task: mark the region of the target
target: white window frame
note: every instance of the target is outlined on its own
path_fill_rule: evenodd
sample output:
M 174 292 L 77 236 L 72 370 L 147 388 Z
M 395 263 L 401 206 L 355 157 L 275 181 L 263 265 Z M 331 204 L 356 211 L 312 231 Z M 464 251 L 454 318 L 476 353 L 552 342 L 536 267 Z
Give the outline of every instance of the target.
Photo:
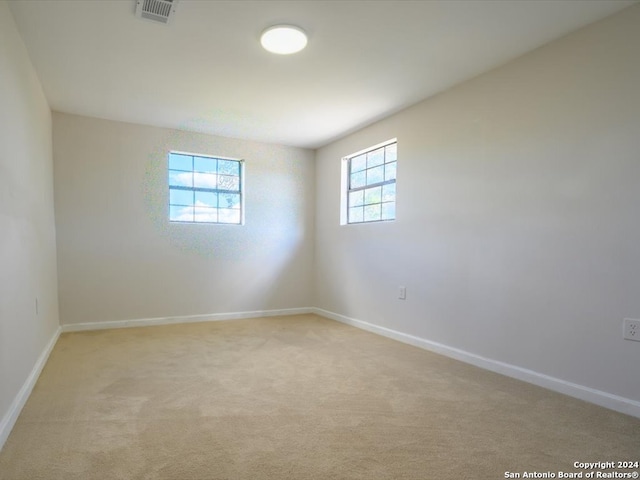
M 245 181 L 244 160 L 242 159 L 213 155 L 172 150 L 167 153 L 167 161 L 168 217 L 170 223 L 194 224 L 207 225 L 244 225 L 245 197 Z M 194 179 L 191 186 L 184 186 L 172 185 L 171 178 L 171 172 L 180 172 L 196 174 L 201 173 L 211 175 L 214 173 L 198 171 L 195 166 L 195 158 L 238 162 L 238 190 L 226 190 L 215 187 L 196 187 Z M 217 195 L 217 202 L 221 201 L 219 195 L 227 193 L 239 195 L 239 222 L 227 222 L 219 220 L 220 210 L 226 210 L 220 208 L 219 204 L 215 207 L 208 207 L 215 211 L 219 218 L 215 221 L 207 220 L 197 220 L 197 215 L 195 211 L 198 207 L 195 198 L 196 192 L 207 192 Z M 193 220 L 178 220 L 172 219 L 171 212 L 171 206 L 177 207 L 181 204 L 172 204 L 171 199 L 171 189 L 193 192 L 194 196 L 193 209 L 194 207 L 194 215 Z M 174 170 L 170 168 L 171 156 L 173 154 L 193 157 L 191 170 Z M 216 176 L 221 175 L 216 167 Z M 228 174 L 234 177 L 237 175 Z M 188 208 L 190 205 L 183 205 Z M 215 182 L 219 182 L 218 178 Z
M 394 144 L 398 143 L 397 138 L 394 138 L 366 148 L 351 154 L 342 158 L 341 171 L 341 192 L 340 225 L 353 225 L 374 224 L 392 222 L 397 218 L 397 211 L 393 219 L 384 219 L 356 222 L 349 222 L 349 193 L 357 189 L 350 189 L 350 163 L 352 159 L 366 153 Z M 365 186 L 368 187 L 389 183 L 397 184 L 397 180 L 395 177 L 392 182 L 381 182 Z M 394 200 L 394 204 L 397 209 L 397 192 Z M 397 156 L 395 161 L 397 166 Z M 365 188 L 360 186 L 358 189 Z

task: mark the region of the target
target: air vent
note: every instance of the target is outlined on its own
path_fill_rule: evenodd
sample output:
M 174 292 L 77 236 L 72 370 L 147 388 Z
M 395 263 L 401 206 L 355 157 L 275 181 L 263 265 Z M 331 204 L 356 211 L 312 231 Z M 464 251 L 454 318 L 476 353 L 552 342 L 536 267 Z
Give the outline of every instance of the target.
M 175 10 L 178 0 L 136 0 L 136 16 L 145 19 L 164 24 L 169 24 L 175 14 Z

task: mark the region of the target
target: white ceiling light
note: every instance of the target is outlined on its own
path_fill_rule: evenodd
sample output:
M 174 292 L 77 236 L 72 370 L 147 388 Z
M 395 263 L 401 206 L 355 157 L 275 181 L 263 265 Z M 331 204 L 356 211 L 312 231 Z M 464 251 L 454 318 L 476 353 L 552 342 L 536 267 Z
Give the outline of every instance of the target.
M 276 25 L 265 30 L 262 34 L 261 39 L 261 43 L 264 48 L 270 52 L 284 55 L 298 52 L 305 48 L 307 44 L 307 34 L 301 29 L 291 25 Z

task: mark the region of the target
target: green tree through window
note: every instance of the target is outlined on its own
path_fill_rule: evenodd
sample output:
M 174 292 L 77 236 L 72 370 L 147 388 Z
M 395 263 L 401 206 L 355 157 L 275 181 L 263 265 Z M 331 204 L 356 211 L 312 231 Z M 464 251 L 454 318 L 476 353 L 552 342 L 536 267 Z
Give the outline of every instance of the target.
M 396 177 L 397 155 L 397 142 L 395 141 L 347 157 L 347 192 L 346 201 L 347 223 L 358 223 L 394 220 L 396 212 Z
M 213 157 L 175 152 L 170 152 L 168 161 L 169 165 L 168 175 L 169 191 L 169 220 L 174 222 L 237 224 L 242 224 L 242 207 L 243 203 L 242 186 L 243 162 L 239 160 Z

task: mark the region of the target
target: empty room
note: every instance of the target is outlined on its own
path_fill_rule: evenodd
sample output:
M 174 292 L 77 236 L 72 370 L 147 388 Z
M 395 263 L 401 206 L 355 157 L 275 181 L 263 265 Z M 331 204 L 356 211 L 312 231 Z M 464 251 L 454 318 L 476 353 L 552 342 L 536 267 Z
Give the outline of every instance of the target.
M 346 0 L 342 1 L 146 0 L 0 0 L 0 480 L 149 480 L 637 478 L 640 467 L 640 6 L 639 0 Z

